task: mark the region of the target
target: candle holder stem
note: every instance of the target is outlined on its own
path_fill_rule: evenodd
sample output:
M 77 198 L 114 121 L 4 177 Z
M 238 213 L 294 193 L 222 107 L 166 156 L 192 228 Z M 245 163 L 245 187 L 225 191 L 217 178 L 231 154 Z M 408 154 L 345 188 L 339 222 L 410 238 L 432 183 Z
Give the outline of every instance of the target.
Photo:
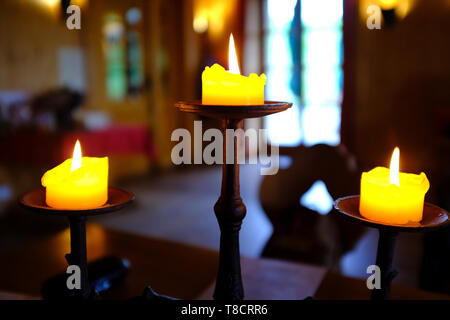
M 112 280 L 123 275 L 128 268 L 129 263 L 117 258 L 110 258 L 106 260 L 102 259 L 91 265 L 94 277 L 92 287 L 89 282 L 88 271 L 86 237 L 86 222 L 88 216 L 97 215 L 101 215 L 122 209 L 131 204 L 134 200 L 134 196 L 132 193 L 120 188 L 112 187 L 108 187 L 108 201 L 103 206 L 90 209 L 68 210 L 49 207 L 46 203 L 46 190 L 43 188 L 36 189 L 26 193 L 20 197 L 19 202 L 20 205 L 36 213 L 60 217 L 66 217 L 69 219 L 70 233 L 70 253 L 66 254 L 65 257 L 68 264 L 78 266 L 80 270 L 80 288 L 69 289 L 67 286 L 70 275 L 64 273 L 62 276 L 57 276 L 45 282 L 43 289 L 43 296 L 52 299 L 73 298 L 81 300 L 92 299 L 99 299 L 98 287 L 95 282 L 99 281 L 102 284 L 99 290 L 105 290 L 107 286 L 103 278 L 111 285 Z M 72 275 L 77 274 L 72 271 Z
M 381 276 L 381 289 L 372 289 L 371 300 L 388 300 L 390 292 L 390 286 L 393 279 L 397 274 L 397 271 L 392 269 L 392 265 L 394 254 L 396 240 L 399 232 L 425 232 L 446 227 L 450 224 L 449 213 L 445 210 L 434 205 L 425 202 L 424 204 L 422 220 L 417 222 L 410 222 L 406 224 L 388 224 L 382 223 L 368 219 L 360 215 L 359 209 L 360 205 L 360 195 L 341 197 L 336 200 L 334 205 L 335 209 L 345 217 L 353 221 L 368 227 L 379 229 L 379 236 L 376 261 L 376 265 L 380 268 Z
M 221 232 L 220 241 L 219 266 L 215 290 L 213 296 L 215 300 L 242 300 L 244 296 L 241 273 L 240 261 L 239 238 L 239 233 L 241 225 L 246 213 L 246 208 L 240 195 L 239 178 L 238 149 L 236 138 L 234 138 L 233 149 L 234 147 L 234 160 L 232 164 L 226 163 L 228 147 L 229 148 L 226 137 L 226 129 L 238 129 L 243 120 L 229 119 L 222 119 L 222 127 L 224 139 L 223 144 L 223 157 L 221 194 L 214 208 Z
M 70 216 L 69 219 L 70 228 L 70 232 L 71 252 L 65 256 L 67 261 L 69 265 L 77 265 L 80 269 L 80 277 L 81 289 L 73 289 L 74 297 L 81 299 L 89 299 L 91 292 L 91 290 L 88 278 L 87 252 L 86 245 L 86 216 Z
M 381 276 L 381 289 L 373 289 L 371 297 L 371 300 L 386 300 L 389 298 L 390 290 L 391 283 L 393 279 L 397 274 L 397 271 L 392 268 L 393 256 L 394 258 L 395 245 L 398 234 L 398 232 L 390 230 L 379 229 L 379 237 L 378 244 L 376 261 L 376 265 L 380 268 Z
M 213 209 L 218 221 L 221 233 L 220 241 L 219 264 L 215 290 L 213 296 L 215 300 L 227 301 L 232 300 L 242 300 L 244 296 L 240 264 L 239 233 L 246 212 L 246 208 L 241 198 L 239 188 L 239 179 L 238 148 L 236 134 L 234 137 L 233 150 L 227 140 L 227 129 L 237 130 L 242 123 L 243 119 L 252 118 L 258 118 L 284 111 L 291 107 L 292 103 L 284 102 L 266 101 L 260 105 L 206 105 L 199 101 L 178 102 L 174 105 L 181 111 L 192 113 L 210 118 L 221 119 L 222 123 L 223 138 L 223 157 L 221 194 Z M 227 163 L 227 152 L 234 151 L 232 163 Z

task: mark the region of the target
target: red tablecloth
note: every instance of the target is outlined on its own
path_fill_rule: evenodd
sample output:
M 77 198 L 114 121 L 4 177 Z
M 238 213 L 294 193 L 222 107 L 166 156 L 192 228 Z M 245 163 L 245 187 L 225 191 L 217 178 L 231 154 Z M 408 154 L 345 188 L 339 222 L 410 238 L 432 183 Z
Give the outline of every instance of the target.
M 153 159 L 157 156 L 152 135 L 148 128 L 144 126 L 131 125 L 127 126 L 113 126 L 106 129 L 95 131 L 84 131 L 65 133 L 53 133 L 38 131 L 16 131 L 0 134 L 0 161 L 7 164 L 44 165 L 46 166 L 59 164 L 66 159 L 72 157 L 74 145 L 77 139 L 79 139 L 82 147 L 82 152 L 84 156 L 106 156 L 138 154 L 146 155 L 149 159 Z
M 63 158 L 71 158 L 75 143 L 77 139 L 80 141 L 83 155 L 96 157 L 117 155 L 140 154 L 146 155 L 149 159 L 153 159 L 156 155 L 152 137 L 147 127 L 143 126 L 114 126 L 106 129 L 93 132 L 75 132 L 63 135 L 62 146 Z

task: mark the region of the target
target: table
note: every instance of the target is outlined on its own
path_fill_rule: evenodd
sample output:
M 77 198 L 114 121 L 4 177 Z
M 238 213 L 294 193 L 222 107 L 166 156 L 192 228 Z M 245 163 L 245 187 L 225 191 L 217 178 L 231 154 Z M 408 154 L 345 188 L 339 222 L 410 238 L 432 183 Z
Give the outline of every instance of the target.
M 93 224 L 87 224 L 87 240 L 88 260 L 92 260 L 108 255 L 115 255 L 127 258 L 131 263 L 131 269 L 126 278 L 122 280 L 107 293 L 102 295 L 106 299 L 125 299 L 140 295 L 147 284 L 151 285 L 153 289 L 159 293 L 183 299 L 211 299 L 218 262 L 218 252 L 159 239 L 145 237 L 112 230 Z M 368 299 L 370 292 L 366 289 L 364 280 L 348 278 L 332 273 L 321 267 L 269 259 L 259 259 L 241 258 L 246 299 L 302 299 L 308 296 L 313 296 L 317 299 Z M 39 298 L 42 283 L 55 274 L 63 272 L 68 267 L 63 255 L 69 252 L 70 242 L 69 230 L 65 230 L 57 234 L 23 249 L 0 255 L 0 291 L 22 294 Z M 450 299 L 450 297 L 426 292 L 415 289 L 393 285 L 391 299 Z

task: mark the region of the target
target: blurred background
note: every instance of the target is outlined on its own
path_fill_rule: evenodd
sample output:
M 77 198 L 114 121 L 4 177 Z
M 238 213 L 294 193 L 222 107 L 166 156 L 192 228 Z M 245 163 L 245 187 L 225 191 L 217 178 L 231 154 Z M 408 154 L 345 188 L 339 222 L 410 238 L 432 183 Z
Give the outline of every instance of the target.
M 243 75 L 265 72 L 268 79 L 265 89 L 267 100 L 291 101 L 295 105 L 287 112 L 245 122 L 245 128 L 267 128 L 270 142 L 280 144 L 281 168 L 276 176 L 261 176 L 257 165 L 241 165 L 241 193 L 248 212 L 241 231 L 241 253 L 250 257 L 262 256 L 321 265 L 348 276 L 366 278 L 366 268 L 375 261 L 378 232 L 339 219 L 332 209 L 333 198 L 359 193 L 360 174 L 377 166 L 387 166 L 394 147 L 400 146 L 400 171 L 427 174 L 431 184 L 426 200 L 450 209 L 450 76 L 450 0 L 150 0 L 2 0 L 0 4 L 0 252 L 16 250 L 67 228 L 63 220 L 32 215 L 19 208 L 16 201 L 19 195 L 39 186 L 42 174 L 71 156 L 75 140 L 79 139 L 85 156 L 108 156 L 110 160 L 110 184 L 126 187 L 136 194 L 137 202 L 128 210 L 91 220 L 109 228 L 215 249 L 219 247 L 219 229 L 212 208 L 220 192 L 221 167 L 201 165 L 174 166 L 171 161 L 171 132 L 177 128 L 193 129 L 193 120 L 203 120 L 203 128 L 218 127 L 218 122 L 179 112 L 173 105 L 175 101 L 201 98 L 201 71 L 215 62 L 227 67 L 228 37 L 233 32 Z M 450 294 L 450 231 L 444 230 L 427 234 L 400 234 L 394 265 L 402 272 L 394 281 L 427 290 Z M 81 7 L 81 29 L 68 30 L 66 9 L 72 3 Z M 369 5 L 378 5 L 381 10 L 381 29 L 368 29 Z

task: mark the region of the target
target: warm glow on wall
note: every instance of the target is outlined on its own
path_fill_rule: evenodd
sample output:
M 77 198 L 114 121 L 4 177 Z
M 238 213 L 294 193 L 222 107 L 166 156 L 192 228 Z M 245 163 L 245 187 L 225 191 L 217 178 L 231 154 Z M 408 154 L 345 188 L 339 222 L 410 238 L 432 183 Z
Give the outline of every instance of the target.
M 20 0 L 24 5 L 28 5 L 31 3 L 30 2 L 41 10 L 50 15 L 56 19 L 60 18 L 62 13 L 61 8 L 61 0 Z M 89 0 L 71 0 L 69 5 L 76 5 L 80 7 L 82 9 L 87 7 L 89 3 Z
M 405 18 L 415 5 L 416 0 L 361 0 L 359 3 L 359 8 L 361 20 L 365 23 L 366 19 L 368 18 L 367 9 L 370 5 L 375 5 L 379 6 L 383 10 L 388 10 L 395 9 L 395 15 L 400 19 Z
M 386 10 L 394 9 L 398 4 L 399 0 L 379 0 L 378 3 L 381 9 Z
M 33 0 L 33 2 L 48 14 L 49 14 L 55 18 L 59 16 L 61 8 L 61 1 L 59 0 Z
M 399 1 L 397 6 L 396 9 L 396 14 L 399 18 L 403 19 L 411 10 L 415 4 L 415 0 L 402 0 L 404 1 Z
M 48 7 L 53 8 L 57 6 L 59 6 L 60 2 L 60 0 L 41 0 L 41 2 L 48 6 Z
M 71 0 L 70 3 L 72 5 L 76 5 L 80 7 L 81 8 L 83 8 L 87 6 L 89 2 L 89 0 Z
M 221 35 L 225 28 L 226 24 L 234 10 L 236 5 L 236 0 L 194 0 L 193 8 L 193 28 L 195 32 L 200 33 L 208 32 L 211 36 L 215 37 Z

